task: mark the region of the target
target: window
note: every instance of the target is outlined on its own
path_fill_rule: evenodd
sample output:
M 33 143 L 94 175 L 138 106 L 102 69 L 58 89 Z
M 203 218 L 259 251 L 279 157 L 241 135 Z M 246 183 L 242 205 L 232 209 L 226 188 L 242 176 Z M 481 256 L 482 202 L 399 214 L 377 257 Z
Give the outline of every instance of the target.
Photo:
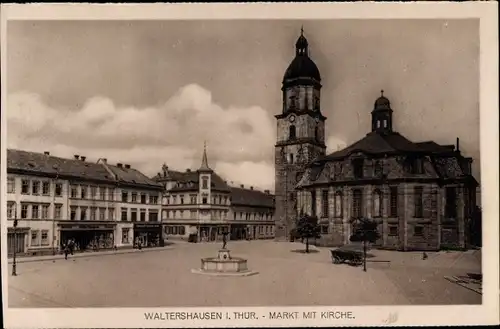
M 145 209 L 141 209 L 140 212 L 140 220 L 141 222 L 145 222 L 146 220 L 146 211 Z
M 76 220 L 76 212 L 77 208 L 73 206 L 72 206 L 70 210 L 70 219 L 72 220 Z
M 121 221 L 127 221 L 128 217 L 127 219 L 127 208 L 122 208 L 121 211 Z
M 316 205 L 317 204 L 316 199 L 316 191 L 312 190 L 314 191 L 311 191 L 311 200 L 312 200 L 311 204 L 311 208 L 312 216 L 316 216 L 317 212 Z M 293 200 L 293 196 L 291 196 L 290 199 Z
M 150 198 L 151 205 L 152 204 L 158 204 L 158 196 L 154 195 L 153 194 Z
M 71 198 L 76 198 L 77 196 L 77 187 L 75 186 L 71 186 Z
M 62 196 L 62 184 L 60 183 L 56 183 L 55 186 L 55 195 L 58 197 Z M 75 195 L 76 197 L 76 192 Z
M 91 192 L 91 199 L 96 199 L 97 195 L 97 187 L 93 186 L 92 186 L 90 190 Z
M 131 202 L 136 203 L 137 201 L 137 193 L 132 193 L 131 196 Z
M 128 202 L 128 193 L 126 192 L 122 192 L 122 202 Z
M 295 155 L 291 154 L 289 156 L 289 163 L 292 164 L 294 163 L 294 156 Z
M 191 210 L 190 213 L 191 219 L 196 219 L 196 210 Z
M 390 186 L 390 216 L 393 217 L 397 217 L 398 215 L 398 189 L 396 186 L 392 186 L 391 188 Z
M 32 184 L 32 194 L 36 195 L 40 193 L 40 182 L 38 181 L 33 181 Z
M 417 186 L 415 187 L 414 188 L 414 217 L 421 218 L 423 217 L 423 189 L 421 186 Z
M 289 128 L 289 139 L 292 140 L 296 139 L 296 129 L 295 125 L 291 125 Z
M 61 219 L 62 209 L 62 205 L 60 204 L 55 204 L 54 213 L 54 218 L 57 219 Z
M 375 161 L 374 166 L 374 176 L 377 177 L 381 177 L 383 174 L 383 169 L 382 165 L 380 161 Z
M 180 203 L 183 204 L 184 204 L 184 196 L 180 196 Z
M 389 228 L 389 236 L 398 236 L 398 226 L 396 225 L 390 225 Z
M 322 225 L 321 228 L 321 234 L 328 234 L 328 232 L 329 226 L 327 225 Z
M 99 220 L 101 221 L 105 221 L 105 216 L 106 208 L 99 208 Z
M 146 204 L 147 202 L 147 195 L 145 194 L 141 194 L 141 204 Z
M 322 193 L 322 217 L 328 217 L 329 213 L 329 205 L 328 194 L 329 196 L 328 190 L 323 190 Z
M 363 178 L 364 174 L 363 171 L 364 159 L 355 159 L 352 161 L 354 177 L 357 179 L 362 178 Z
M 319 128 L 317 125 L 315 128 L 314 134 L 316 142 L 317 141 L 321 141 L 319 130 Z
M 39 246 L 39 231 L 37 230 L 32 230 L 31 233 L 31 246 Z
M 105 200 L 106 192 L 106 188 L 104 187 L 100 187 L 99 190 L 99 199 L 101 200 Z
M 377 120 L 376 127 L 378 128 L 382 127 L 381 126 L 380 120 Z
M 207 189 L 208 187 L 208 178 L 206 177 L 202 177 L 202 187 L 203 189 Z
M 95 221 L 97 216 L 97 208 L 93 207 L 90 210 L 90 220 Z
M 415 159 L 411 159 L 407 160 L 410 161 L 410 170 L 412 174 L 422 174 L 424 171 L 423 164 L 423 160 L 420 158 L 413 158 Z
M 179 226 L 179 229 L 178 234 L 181 235 L 185 235 L 185 227 L 183 226 Z
M 384 128 L 387 128 L 388 124 L 387 119 L 384 119 L 383 123 L 384 121 Z
M 43 181 L 42 184 L 42 194 L 45 195 L 50 195 L 50 182 L 46 181 Z M 39 183 L 37 182 L 36 182 L 37 184 Z M 34 194 L 36 194 L 35 192 Z
M 34 219 L 38 219 L 40 217 L 39 210 L 39 206 L 37 205 L 32 205 L 32 214 L 31 218 Z
M 167 219 L 170 218 L 170 211 L 166 211 L 166 217 Z
M 173 235 L 177 235 L 178 227 L 177 226 L 173 226 L 172 229 L 172 233 Z
M 131 209 L 131 221 L 133 222 L 137 221 L 137 209 Z
M 361 218 L 362 216 L 362 191 L 358 189 L 355 189 L 353 192 L 353 196 L 352 213 L 352 217 L 355 218 Z
M 108 208 L 108 221 L 114 221 L 114 219 L 115 209 L 113 208 Z M 126 217 L 125 215 L 125 219 L 126 221 Z M 123 221 L 123 218 L 122 219 Z
M 7 192 L 10 193 L 15 193 L 15 178 L 13 177 L 8 177 L 7 184 Z
M 42 246 L 46 246 L 49 245 L 48 232 L 48 230 L 42 230 L 41 233 L 41 244 Z
M 205 204 L 207 204 L 207 197 L 203 197 L 202 199 L 202 203 Z
M 457 202 L 456 189 L 453 187 L 446 187 L 445 192 L 446 204 L 445 208 L 446 218 L 456 218 L 457 212 Z
M 80 220 L 87 220 L 87 208 L 82 208 L 84 207 L 80 208 Z
M 7 204 L 7 218 L 10 219 L 15 219 L 16 217 L 16 203 L 14 202 L 9 201 Z
M 109 188 L 108 191 L 108 200 L 110 201 L 114 201 L 114 194 L 115 190 L 113 188 Z
M 127 244 L 129 240 L 129 228 L 123 228 L 122 231 L 122 242 L 123 244 Z
M 425 235 L 423 233 L 423 226 L 417 226 L 419 225 L 415 226 L 414 227 L 414 236 L 421 236 Z
M 150 210 L 149 213 L 149 221 L 152 222 L 157 222 L 158 220 L 158 212 L 156 211 Z
M 197 204 L 196 195 L 191 195 L 190 198 L 190 203 L 192 204 L 196 204 L 196 202 Z
M 49 206 L 48 204 L 43 204 L 45 205 L 42 205 L 41 217 L 42 219 L 46 219 L 50 216 L 48 214 L 49 210 Z
M 81 186 L 81 199 L 86 199 L 87 197 L 87 188 L 85 186 Z
M 22 186 L 21 193 L 24 194 L 29 194 L 29 187 L 30 183 L 29 180 L 22 180 Z
M 382 194 L 380 190 L 375 190 L 373 194 L 373 216 L 376 217 L 382 217 Z
M 335 193 L 335 200 L 334 204 L 335 210 L 335 217 L 342 217 L 342 193 L 339 191 Z
M 24 204 L 22 204 L 21 207 L 21 219 L 27 219 L 28 217 L 28 205 Z

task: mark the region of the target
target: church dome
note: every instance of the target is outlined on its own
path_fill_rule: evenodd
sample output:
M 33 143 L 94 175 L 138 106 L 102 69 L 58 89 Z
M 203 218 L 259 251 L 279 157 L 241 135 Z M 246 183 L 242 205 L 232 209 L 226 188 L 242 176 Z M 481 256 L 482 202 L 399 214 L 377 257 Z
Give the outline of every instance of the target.
M 299 78 L 312 78 L 320 82 L 321 78 L 320 73 L 318 68 L 308 54 L 308 42 L 304 35 L 302 29 L 301 34 L 296 43 L 296 55 L 286 70 L 285 75 L 284 73 L 283 81 Z
M 390 109 L 390 102 L 388 98 L 387 98 L 383 95 L 384 91 L 382 89 L 381 94 L 381 96 L 375 101 L 374 108 L 376 110 L 386 109 Z

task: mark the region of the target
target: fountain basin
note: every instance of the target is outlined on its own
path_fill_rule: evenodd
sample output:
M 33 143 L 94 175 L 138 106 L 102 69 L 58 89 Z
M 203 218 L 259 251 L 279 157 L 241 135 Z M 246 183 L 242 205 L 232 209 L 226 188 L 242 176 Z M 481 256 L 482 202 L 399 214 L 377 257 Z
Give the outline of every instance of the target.
M 192 270 L 193 273 L 202 274 L 221 276 L 247 276 L 257 274 L 257 272 L 249 270 L 246 259 L 238 257 L 231 257 L 229 250 L 225 249 L 221 249 L 218 253 L 218 257 L 213 257 L 205 258 L 201 259 L 201 268 Z

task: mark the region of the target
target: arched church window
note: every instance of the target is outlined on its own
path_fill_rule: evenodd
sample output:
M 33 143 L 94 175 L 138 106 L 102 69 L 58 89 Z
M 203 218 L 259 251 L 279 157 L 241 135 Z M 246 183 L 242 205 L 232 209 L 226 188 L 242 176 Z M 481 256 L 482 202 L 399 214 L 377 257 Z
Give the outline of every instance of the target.
M 291 140 L 296 139 L 296 129 L 295 125 L 291 125 L 289 128 L 289 139 Z
M 361 218 L 362 216 L 362 191 L 358 189 L 355 189 L 353 192 L 352 214 L 352 218 Z
M 382 195 L 381 191 L 377 189 L 377 190 L 374 191 L 373 196 L 373 217 L 381 217 L 382 215 Z
M 339 191 L 335 193 L 334 200 L 334 209 L 335 217 L 342 217 L 342 192 Z

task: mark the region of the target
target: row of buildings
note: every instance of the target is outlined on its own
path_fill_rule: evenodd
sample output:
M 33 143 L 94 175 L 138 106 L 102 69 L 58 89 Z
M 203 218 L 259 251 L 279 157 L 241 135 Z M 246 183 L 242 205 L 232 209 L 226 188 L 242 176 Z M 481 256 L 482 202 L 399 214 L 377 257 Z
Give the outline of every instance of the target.
M 107 249 L 117 247 L 132 247 L 140 243 L 144 247 L 163 246 L 167 239 L 187 239 L 190 234 L 197 234 L 198 240 L 211 241 L 218 240 L 223 231 L 229 231 L 231 239 L 258 239 L 274 237 L 274 196 L 267 191 L 260 191 L 250 188 L 230 186 L 209 167 L 205 149 L 200 170 L 172 171 L 165 165 L 157 176 L 150 178 L 128 164 L 111 164 L 103 158 L 91 162 L 84 156 L 75 155 L 71 160 L 54 156 L 48 152 L 40 153 L 9 149 L 7 153 L 7 203 L 8 251 L 11 255 L 15 249 L 19 254 L 41 254 L 55 252 L 69 239 L 74 239 L 79 249 Z M 17 228 L 12 227 L 15 219 L 19 222 Z

